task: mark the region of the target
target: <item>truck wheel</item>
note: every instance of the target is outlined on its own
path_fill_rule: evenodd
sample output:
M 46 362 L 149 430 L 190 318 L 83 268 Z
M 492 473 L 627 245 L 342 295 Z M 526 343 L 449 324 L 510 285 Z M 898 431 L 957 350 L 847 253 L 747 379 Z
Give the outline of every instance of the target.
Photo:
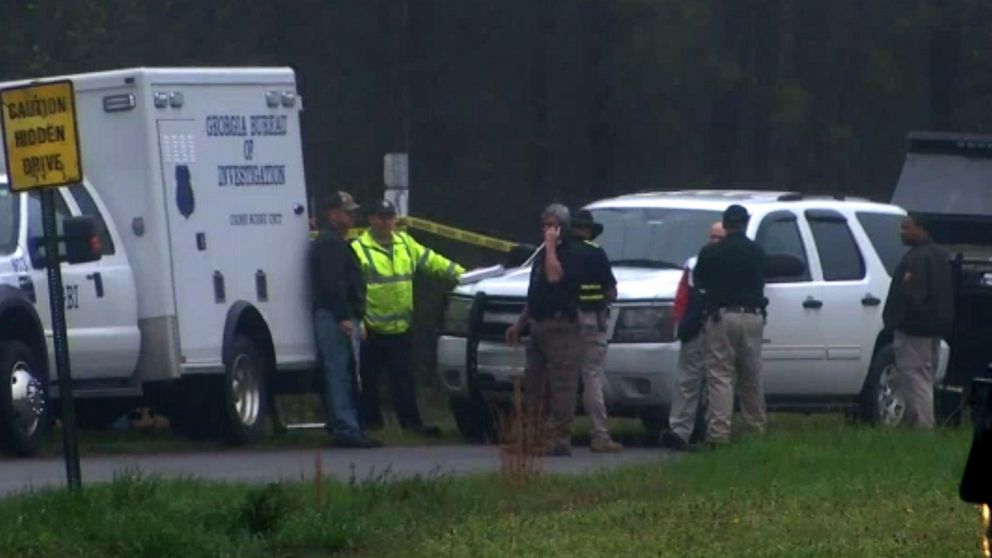
M 880 348 L 873 357 L 860 399 L 860 406 L 861 420 L 869 424 L 877 425 L 894 426 L 901 423 L 905 409 L 904 401 L 892 391 L 891 380 L 895 372 L 895 361 L 893 347 L 889 344 Z
M 478 399 L 451 398 L 448 403 L 453 414 L 457 428 L 461 436 L 467 439 L 482 443 L 489 441 L 495 441 L 497 436 L 496 419 L 493 415 L 493 411 L 487 403 Z
M 49 416 L 49 409 L 47 397 L 47 381 L 33 354 L 25 344 L 16 340 L 0 341 L 0 442 L 5 450 L 20 456 L 30 456 L 37 453 L 42 436 L 48 424 Z
M 265 420 L 268 413 L 269 398 L 267 394 L 265 379 L 266 362 L 263 355 L 249 337 L 240 334 L 234 337 L 230 360 L 226 364 L 222 388 L 224 420 L 226 438 L 230 443 L 238 445 L 256 441 L 264 434 Z

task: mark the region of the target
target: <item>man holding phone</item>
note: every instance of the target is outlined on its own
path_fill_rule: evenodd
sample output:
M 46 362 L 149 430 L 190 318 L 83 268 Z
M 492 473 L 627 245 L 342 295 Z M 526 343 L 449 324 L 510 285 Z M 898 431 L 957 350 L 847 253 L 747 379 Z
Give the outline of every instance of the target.
M 571 456 L 571 432 L 577 398 L 579 357 L 581 345 L 580 329 L 578 323 L 579 273 L 580 265 L 577 258 L 576 240 L 569 235 L 570 211 L 562 204 L 551 204 L 542 212 L 543 245 L 534 259 L 525 309 L 506 333 L 507 343 L 516 345 L 525 327 L 530 329 L 530 338 L 526 348 L 527 362 L 525 374 L 525 405 L 529 423 L 538 427 L 538 447 L 534 453 L 551 456 Z

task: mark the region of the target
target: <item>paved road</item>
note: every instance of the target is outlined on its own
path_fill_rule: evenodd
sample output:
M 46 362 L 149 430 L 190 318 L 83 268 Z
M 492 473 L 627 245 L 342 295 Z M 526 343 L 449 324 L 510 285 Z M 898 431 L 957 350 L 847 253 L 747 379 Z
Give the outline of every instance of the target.
M 343 480 L 354 478 L 360 480 L 384 476 L 394 479 L 447 474 L 458 475 L 499 471 L 500 465 L 499 448 L 490 446 L 453 445 L 421 447 L 391 447 L 373 450 L 354 450 L 332 449 L 229 451 L 85 457 L 82 462 L 83 483 L 110 481 L 120 471 L 135 470 L 165 477 L 193 477 L 221 481 L 262 482 L 313 479 L 319 454 L 324 474 Z M 671 452 L 658 449 L 629 448 L 621 454 L 607 455 L 590 453 L 587 448 L 578 448 L 571 458 L 541 458 L 535 461 L 540 471 L 557 474 L 578 474 L 627 465 L 669 461 L 675 457 Z M 64 485 L 65 469 L 61 458 L 23 460 L 0 458 L 0 496 L 43 486 Z

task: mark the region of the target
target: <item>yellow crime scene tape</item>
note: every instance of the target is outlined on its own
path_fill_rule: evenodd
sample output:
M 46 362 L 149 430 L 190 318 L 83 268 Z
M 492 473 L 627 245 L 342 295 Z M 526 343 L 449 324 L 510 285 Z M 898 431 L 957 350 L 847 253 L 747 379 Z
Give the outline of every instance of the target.
M 444 225 L 415 217 L 401 218 L 401 223 L 405 223 L 408 228 L 420 230 L 442 237 L 481 247 L 487 248 L 496 251 L 508 253 L 514 249 L 519 243 L 516 243 Z
M 434 235 L 500 252 L 509 253 L 519 244 L 517 243 L 445 225 L 424 219 L 413 217 L 400 217 L 397 224 L 402 228 L 414 229 L 424 231 Z M 367 229 L 364 228 L 356 228 L 350 230 L 347 236 L 349 240 L 356 238 Z M 311 239 L 316 237 L 316 231 L 310 231 Z

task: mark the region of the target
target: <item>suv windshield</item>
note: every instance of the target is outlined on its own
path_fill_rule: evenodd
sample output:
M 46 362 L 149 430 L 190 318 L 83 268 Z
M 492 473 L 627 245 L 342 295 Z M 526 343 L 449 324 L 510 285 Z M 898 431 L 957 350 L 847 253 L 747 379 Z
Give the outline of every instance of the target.
M 688 259 L 697 255 L 700 249 L 707 243 L 710 226 L 721 218 L 721 211 L 674 208 L 599 208 L 591 210 L 596 221 L 604 224 L 604 232 L 595 241 L 604 248 L 613 265 L 626 265 L 638 267 L 667 268 L 681 268 Z
M 18 200 L 19 196 L 11 192 L 6 183 L 0 183 L 0 253 L 7 254 L 13 253 L 17 246 L 18 236 L 19 210 Z

